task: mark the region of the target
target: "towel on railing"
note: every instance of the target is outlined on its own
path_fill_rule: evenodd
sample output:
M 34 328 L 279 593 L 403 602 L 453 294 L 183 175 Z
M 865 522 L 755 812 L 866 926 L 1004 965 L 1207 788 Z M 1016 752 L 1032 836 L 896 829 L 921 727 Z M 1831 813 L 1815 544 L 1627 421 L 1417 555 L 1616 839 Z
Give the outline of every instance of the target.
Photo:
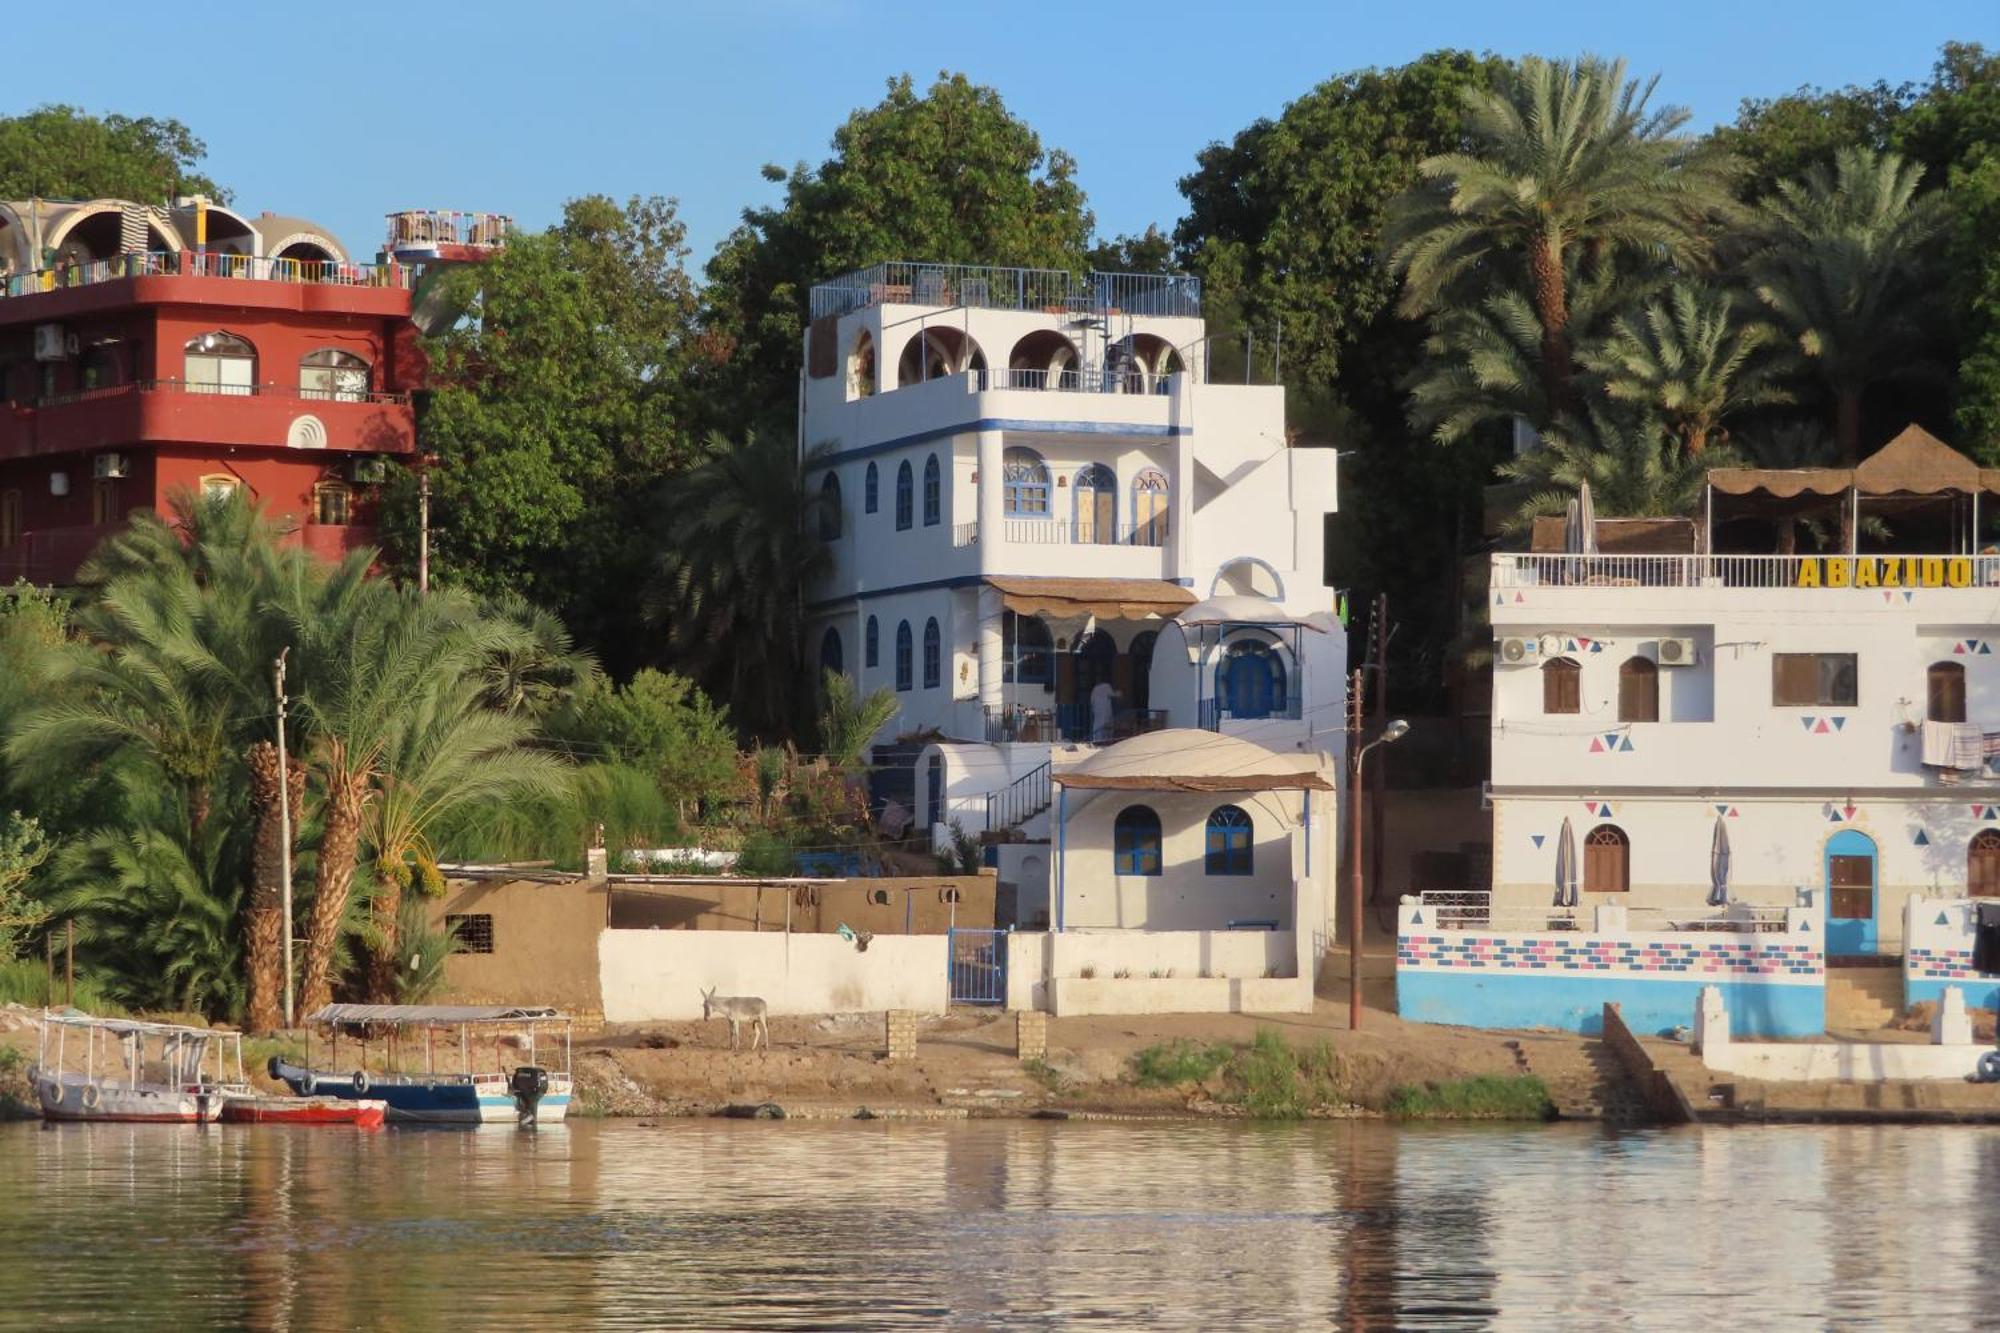
M 1962 724 L 1945 722 L 1924 721 L 1921 732 L 1921 764 L 1927 767 L 1953 769 L 1958 767 L 1958 742 Z

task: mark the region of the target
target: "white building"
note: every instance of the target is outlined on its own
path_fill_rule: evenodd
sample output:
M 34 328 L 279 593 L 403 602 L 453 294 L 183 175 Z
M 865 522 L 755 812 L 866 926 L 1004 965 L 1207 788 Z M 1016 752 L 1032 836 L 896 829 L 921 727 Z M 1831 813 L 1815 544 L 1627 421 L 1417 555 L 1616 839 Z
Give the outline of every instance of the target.
M 835 502 L 824 528 L 834 567 L 808 605 L 818 665 L 846 671 L 864 691 L 895 689 L 903 708 L 882 737 L 926 737 L 914 789 L 920 826 L 1018 832 L 1001 873 L 1046 885 L 1051 770 L 1082 759 L 1097 745 L 1170 726 L 1244 735 L 1271 749 L 1314 752 L 1331 764 L 1340 748 L 1346 637 L 1323 573 L 1324 523 L 1337 504 L 1334 451 L 1288 447 L 1281 387 L 1210 383 L 1197 280 L 892 262 L 814 288 L 800 403 L 800 437 L 808 484 Z
M 1711 896 L 1711 846 L 1718 821 L 1729 835 L 1729 899 L 1789 906 L 1801 887 L 1827 890 L 1829 955 L 1901 952 L 1903 901 L 1911 895 L 2000 894 L 2000 784 L 1986 758 L 2000 731 L 2000 560 L 1981 540 L 2000 479 L 1913 426 L 1855 469 L 1712 471 L 1706 512 L 1685 554 L 1615 554 L 1598 551 L 1494 555 L 1489 596 L 1496 646 L 1492 726 L 1495 902 L 1518 907 L 1552 903 L 1560 826 L 1570 820 L 1578 849 L 1583 903 L 1625 901 L 1635 910 L 1698 915 Z M 1786 534 L 1815 529 L 1845 555 L 1717 554 L 1787 545 Z

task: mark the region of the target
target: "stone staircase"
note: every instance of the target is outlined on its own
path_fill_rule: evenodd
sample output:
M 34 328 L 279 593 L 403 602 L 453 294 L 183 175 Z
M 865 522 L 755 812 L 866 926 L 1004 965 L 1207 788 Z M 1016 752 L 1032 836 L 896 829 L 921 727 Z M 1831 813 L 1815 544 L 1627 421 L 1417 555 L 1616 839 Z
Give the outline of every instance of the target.
M 1638 1124 L 1650 1120 L 1644 1097 L 1615 1053 L 1601 1039 L 1587 1039 L 1580 1048 L 1569 1042 L 1542 1043 L 1529 1039 L 1507 1041 L 1518 1073 L 1539 1076 L 1548 1088 L 1559 1118 L 1603 1121 L 1615 1124 Z
M 1828 968 L 1826 991 L 1826 1027 L 1829 1032 L 1874 1032 L 1890 1026 L 1903 1009 L 1902 971 L 1899 966 L 1833 966 Z

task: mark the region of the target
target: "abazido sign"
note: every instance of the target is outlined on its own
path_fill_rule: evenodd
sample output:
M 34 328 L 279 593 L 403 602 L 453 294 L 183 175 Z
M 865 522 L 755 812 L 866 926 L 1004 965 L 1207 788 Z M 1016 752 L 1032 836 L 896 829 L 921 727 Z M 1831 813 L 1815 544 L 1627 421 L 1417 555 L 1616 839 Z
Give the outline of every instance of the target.
M 1795 586 L 1801 588 L 1883 588 L 1970 587 L 1973 582 L 1973 562 L 1969 557 L 1856 556 L 1852 557 L 1808 557 L 1800 561 Z

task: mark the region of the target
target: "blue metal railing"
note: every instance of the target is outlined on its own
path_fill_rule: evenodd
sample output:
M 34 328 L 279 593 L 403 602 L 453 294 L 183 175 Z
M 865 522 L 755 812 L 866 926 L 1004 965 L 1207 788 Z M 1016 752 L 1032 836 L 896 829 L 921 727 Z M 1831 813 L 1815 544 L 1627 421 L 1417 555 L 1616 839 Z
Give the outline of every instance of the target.
M 1079 274 L 1058 270 L 893 261 L 845 274 L 813 287 L 810 298 L 810 317 L 818 319 L 886 303 L 1010 310 L 1045 310 L 1061 313 L 1103 313 L 1113 311 L 1138 315 L 1200 317 L 1201 309 L 1200 279 L 1191 276 L 1118 273 Z
M 1216 732 L 1222 720 L 1253 720 L 1268 719 L 1297 720 L 1302 717 L 1302 697 L 1294 692 L 1281 702 L 1262 709 L 1245 710 L 1232 706 L 1232 701 L 1212 697 L 1201 700 L 1199 728 Z
M 1051 765 L 1044 763 L 1003 788 L 987 795 L 986 827 L 990 832 L 1018 826 L 1047 808 L 1052 802 Z
M 953 927 L 948 933 L 948 1001 L 953 1004 L 1003 1005 L 1007 997 L 1006 972 L 1009 931 L 998 929 Z

